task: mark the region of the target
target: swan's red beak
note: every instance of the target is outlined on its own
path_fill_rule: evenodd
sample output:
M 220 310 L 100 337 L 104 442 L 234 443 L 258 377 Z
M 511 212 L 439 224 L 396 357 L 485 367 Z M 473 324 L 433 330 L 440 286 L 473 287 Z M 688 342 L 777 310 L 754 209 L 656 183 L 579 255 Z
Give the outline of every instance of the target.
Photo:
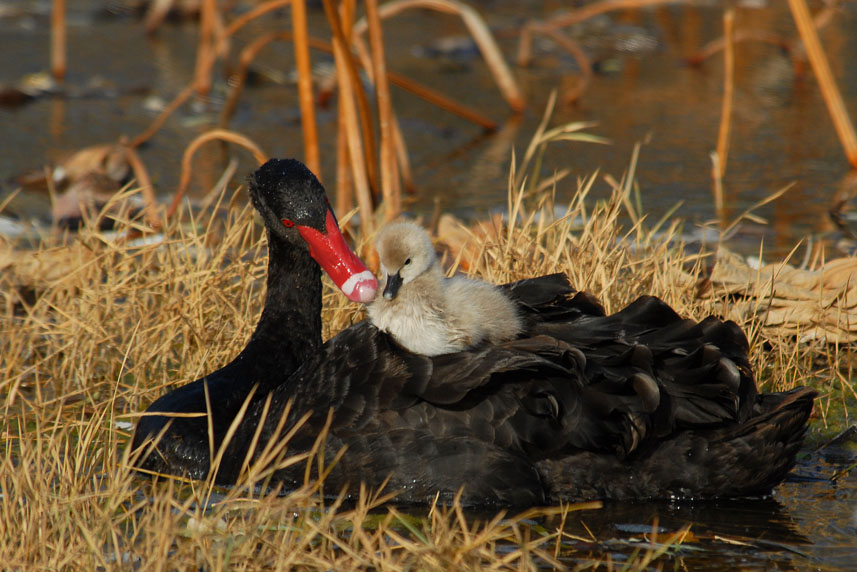
M 374 299 L 376 294 L 378 285 L 375 277 L 349 247 L 339 229 L 332 212 L 328 209 L 326 219 L 326 232 L 322 233 L 317 230 L 307 226 L 296 225 L 300 234 L 309 246 L 311 255 L 345 295 L 349 299 L 356 302 L 368 303 Z

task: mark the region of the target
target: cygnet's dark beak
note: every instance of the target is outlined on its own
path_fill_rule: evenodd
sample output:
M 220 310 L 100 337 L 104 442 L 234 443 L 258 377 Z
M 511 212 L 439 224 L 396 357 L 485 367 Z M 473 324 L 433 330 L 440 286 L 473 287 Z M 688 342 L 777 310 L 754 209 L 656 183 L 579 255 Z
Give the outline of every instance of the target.
M 395 298 L 402 283 L 401 273 L 397 272 L 391 275 L 388 273 L 385 287 L 383 293 L 384 298 L 389 300 Z

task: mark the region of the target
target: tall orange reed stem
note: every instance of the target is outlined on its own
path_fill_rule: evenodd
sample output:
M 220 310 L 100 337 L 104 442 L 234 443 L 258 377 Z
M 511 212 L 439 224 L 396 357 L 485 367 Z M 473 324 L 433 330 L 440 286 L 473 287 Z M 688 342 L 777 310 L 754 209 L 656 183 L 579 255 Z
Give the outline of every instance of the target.
M 724 87 L 721 114 L 717 145 L 717 152 L 719 160 L 719 175 L 722 179 L 725 174 L 730 141 L 731 121 L 734 86 L 734 9 L 730 8 L 724 14 Z M 719 205 L 721 209 L 723 205 Z
M 53 0 L 52 4 L 51 19 L 51 71 L 55 79 L 62 80 L 65 76 L 67 64 L 66 59 L 66 9 L 65 0 Z
M 216 0 L 203 0 L 201 8 L 197 54 L 194 82 L 194 88 L 199 95 L 207 95 L 211 88 L 211 67 L 215 56 L 214 51 L 214 27 L 216 4 Z
M 365 5 L 368 24 L 373 68 L 373 73 L 377 98 L 380 129 L 380 156 L 381 188 L 385 209 L 385 220 L 391 220 L 401 212 L 401 186 L 398 174 L 397 160 L 395 150 L 394 120 L 387 74 L 382 29 L 377 0 L 366 0 Z
M 857 136 L 830 68 L 828 61 L 822 48 L 807 6 L 804 0 L 789 0 L 789 5 L 826 104 L 848 160 L 853 168 L 857 168 Z
M 305 0 L 292 0 L 292 23 L 294 35 L 293 41 L 298 75 L 298 88 L 303 130 L 305 161 L 308 167 L 312 171 L 321 179 L 321 168 L 317 126 L 314 111 L 314 101 L 312 85 L 312 69 L 309 49 L 306 8 Z
M 390 0 L 378 8 L 379 18 L 384 19 L 410 9 L 430 9 L 440 12 L 458 15 L 475 41 L 503 96 L 510 108 L 517 113 L 523 112 L 525 105 L 524 97 L 511 71 L 506 63 L 501 51 L 489 28 L 477 11 L 467 4 L 456 0 Z M 368 25 L 368 21 L 360 20 L 354 29 L 358 39 Z
M 358 76 L 356 72 L 339 14 L 332 0 L 324 0 L 324 8 L 333 32 L 333 43 L 339 90 L 341 121 L 340 126 L 344 125 L 346 129 L 347 156 L 356 190 L 357 201 L 360 208 L 361 222 L 366 235 L 371 235 L 374 229 L 372 196 L 366 169 L 370 163 L 375 163 L 366 158 L 369 150 L 362 145 L 358 114 L 355 103 L 356 90 L 360 89 Z

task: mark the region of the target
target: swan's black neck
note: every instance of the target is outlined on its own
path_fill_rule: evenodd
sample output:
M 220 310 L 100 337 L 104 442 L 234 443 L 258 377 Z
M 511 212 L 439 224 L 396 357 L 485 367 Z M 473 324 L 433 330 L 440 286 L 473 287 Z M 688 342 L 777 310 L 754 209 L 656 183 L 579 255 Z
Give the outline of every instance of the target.
M 321 345 L 321 319 L 320 315 L 322 294 L 320 268 L 302 245 L 292 245 L 268 230 L 268 260 L 267 290 L 264 308 L 256 328 L 248 344 L 237 360 L 252 373 L 258 373 L 256 382 L 262 382 L 264 377 L 270 377 L 274 371 L 287 376 L 311 356 L 318 351 Z

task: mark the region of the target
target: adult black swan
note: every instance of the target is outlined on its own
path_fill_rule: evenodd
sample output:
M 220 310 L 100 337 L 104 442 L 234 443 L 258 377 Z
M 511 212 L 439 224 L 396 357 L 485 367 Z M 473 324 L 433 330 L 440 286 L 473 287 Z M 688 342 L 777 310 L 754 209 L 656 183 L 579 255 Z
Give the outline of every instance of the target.
M 256 452 L 294 426 L 300 426 L 288 442 L 289 455 L 310 452 L 323 430 L 328 436 L 320 453 L 329 471 L 324 482 L 327 491 L 386 484 L 405 503 L 451 498 L 461 489 L 465 504 L 531 505 L 590 498 L 712 497 L 757 495 L 769 492 L 793 466 L 816 392 L 808 388 L 759 396 L 747 361 L 747 340 L 736 324 L 709 318 L 699 323 L 683 319 L 657 298 L 644 297 L 610 317 L 586 294 L 574 293 L 562 275 L 550 275 L 505 286 L 522 311 L 525 333 L 510 341 L 432 357 L 412 354 L 366 321 L 355 324 L 321 346 L 319 316 L 321 301 L 320 269 L 313 261 L 314 238 L 335 228 L 323 188 L 300 162 L 271 160 L 255 173 L 249 185 L 253 203 L 265 219 L 269 243 L 268 292 L 262 317 L 246 349 L 227 367 L 159 398 L 147 411 L 165 414 L 142 417 L 133 441 L 135 449 L 157 438 L 156 447 L 139 462 L 144 469 L 201 478 L 209 474 L 210 450 L 217 450 L 242 403 L 249 403 L 226 446 L 215 480 L 233 484 Z M 302 462 L 277 471 L 273 478 L 288 488 L 303 485 L 306 467 Z M 206 411 L 206 385 L 212 420 L 168 415 Z M 214 443 L 209 443 L 208 424 L 214 427 Z

